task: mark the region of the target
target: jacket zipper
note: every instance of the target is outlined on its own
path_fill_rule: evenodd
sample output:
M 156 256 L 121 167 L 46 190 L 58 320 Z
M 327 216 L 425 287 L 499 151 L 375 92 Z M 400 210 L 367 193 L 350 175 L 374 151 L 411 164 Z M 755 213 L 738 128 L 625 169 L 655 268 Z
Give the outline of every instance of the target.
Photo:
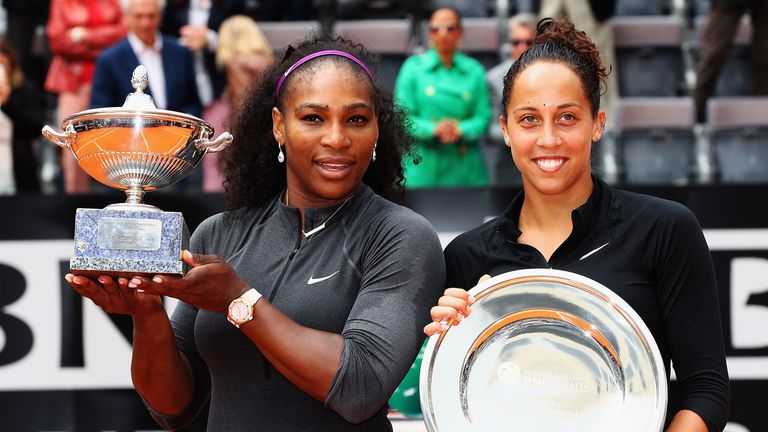
M 293 249 L 288 255 L 285 263 L 278 277 L 268 298 L 269 303 L 272 304 L 281 285 L 288 268 L 299 249 L 301 242 L 302 234 L 299 224 L 299 233 Z M 267 383 L 267 389 L 271 388 L 271 383 L 269 382 L 271 379 L 271 366 L 265 356 L 264 361 L 264 376 Z

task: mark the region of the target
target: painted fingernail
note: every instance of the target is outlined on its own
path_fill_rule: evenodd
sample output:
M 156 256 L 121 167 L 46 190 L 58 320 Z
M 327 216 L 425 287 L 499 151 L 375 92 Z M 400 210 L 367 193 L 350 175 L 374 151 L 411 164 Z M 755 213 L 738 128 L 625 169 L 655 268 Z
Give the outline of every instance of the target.
M 473 295 L 469 295 L 467 300 L 469 304 L 473 304 L 475 301 L 476 300 L 474 296 Z
M 145 290 L 139 288 L 135 290 L 137 293 L 144 293 L 145 291 Z
M 74 276 L 71 274 L 67 274 L 63 277 L 65 277 L 65 279 L 68 283 L 72 283 L 73 281 Z
M 162 277 L 158 276 L 154 276 L 152 280 L 157 283 L 162 283 L 163 281 Z
M 132 278 L 130 281 L 129 286 L 131 286 L 133 287 L 141 285 L 142 283 L 141 279 L 136 278 Z
M 448 327 L 448 323 L 449 319 L 446 317 L 447 318 L 443 318 L 440 322 L 440 327 L 444 330 L 446 330 Z
M 466 317 L 463 314 L 459 313 L 457 313 L 458 321 L 460 322 Z
M 82 285 L 86 282 L 85 281 L 78 277 L 73 277 L 72 282 L 78 285 Z
M 103 284 L 109 282 L 109 278 L 104 276 L 100 276 L 99 278 L 98 276 L 98 281 Z

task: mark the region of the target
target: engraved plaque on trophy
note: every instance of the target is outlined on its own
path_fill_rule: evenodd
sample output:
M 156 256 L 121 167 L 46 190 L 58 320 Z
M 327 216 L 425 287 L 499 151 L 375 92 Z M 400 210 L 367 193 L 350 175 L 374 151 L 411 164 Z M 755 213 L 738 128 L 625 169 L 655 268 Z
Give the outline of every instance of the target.
M 73 274 L 127 276 L 138 274 L 162 274 L 181 275 L 185 271 L 180 252 L 188 247 L 189 234 L 182 214 L 178 212 L 165 212 L 156 207 L 142 203 L 145 193 L 173 184 L 190 174 L 206 153 L 221 151 L 230 145 L 233 138 L 229 132 L 221 133 L 218 138 L 211 140 L 214 130 L 208 123 L 196 117 L 178 112 L 157 109 L 151 97 L 143 92 L 148 84 L 146 69 L 140 65 L 133 71 L 132 82 L 135 92 L 128 95 L 122 107 L 86 110 L 68 117 L 62 121 L 63 134 L 46 125 L 41 133 L 52 142 L 72 152 L 80 167 L 96 180 L 110 187 L 125 191 L 127 198 L 125 203 L 112 204 L 103 209 L 77 209 L 75 220 L 75 239 L 73 256 L 70 261 L 70 270 Z
M 481 283 L 470 291 L 477 299 L 468 318 L 429 339 L 422 364 L 420 382 L 421 405 L 428 430 L 434 432 L 497 432 L 513 430 L 546 432 L 563 431 L 606 432 L 614 431 L 647 432 L 663 430 L 667 400 L 666 373 L 659 350 L 649 330 L 634 310 L 616 294 L 595 281 L 574 273 L 548 269 L 532 269 L 508 272 Z

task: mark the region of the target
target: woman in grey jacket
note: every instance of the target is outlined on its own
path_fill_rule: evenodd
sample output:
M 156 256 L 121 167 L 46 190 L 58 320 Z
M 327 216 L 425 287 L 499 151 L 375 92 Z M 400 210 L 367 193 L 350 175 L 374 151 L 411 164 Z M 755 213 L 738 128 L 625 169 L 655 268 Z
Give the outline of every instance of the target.
M 234 129 L 236 140 L 225 157 L 225 188 L 229 212 L 207 219 L 196 231 L 184 259 L 192 268 L 183 278 L 135 277 L 129 280 L 100 277 L 98 284 L 81 276 L 66 275 L 73 288 L 109 312 L 131 313 L 135 325 L 132 371 L 133 382 L 158 422 L 169 430 L 185 426 L 203 412 L 208 414 L 208 430 L 321 431 L 389 431 L 386 402 L 409 368 L 424 338 L 416 324 L 429 318 L 429 306 L 438 300 L 444 281 L 444 267 L 438 236 L 424 218 L 383 198 L 399 191 L 402 180 L 401 158 L 410 146 L 400 113 L 376 85 L 365 49 L 344 41 L 318 39 L 288 49 L 282 61 L 271 67 L 247 98 Z M 165 316 L 159 297 L 151 293 L 169 295 L 182 300 L 170 320 Z

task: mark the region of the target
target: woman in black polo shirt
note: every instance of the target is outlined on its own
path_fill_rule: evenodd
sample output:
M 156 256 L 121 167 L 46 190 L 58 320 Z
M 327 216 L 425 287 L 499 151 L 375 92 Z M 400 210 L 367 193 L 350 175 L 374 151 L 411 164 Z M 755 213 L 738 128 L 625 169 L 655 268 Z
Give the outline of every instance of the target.
M 611 288 L 636 310 L 650 329 L 660 349 L 668 373 L 673 362 L 682 397 L 668 431 L 721 431 L 727 422 L 730 396 L 714 271 L 707 245 L 694 215 L 682 205 L 657 198 L 614 190 L 591 174 L 590 159 L 591 143 L 600 140 L 607 115 L 599 107 L 601 87 L 607 75 L 596 47 L 583 32 L 576 31 L 571 23 L 546 20 L 539 23 L 537 41 L 511 68 L 505 78 L 500 123 L 506 143 L 523 178 L 523 190 L 501 216 L 456 238 L 445 250 L 447 284 L 449 288 L 431 312 L 433 321 L 424 328 L 428 336 L 443 330 L 447 318 L 457 321 L 469 315 L 473 300 L 465 290 L 475 285 L 480 277 L 526 268 L 553 268 L 581 274 Z

